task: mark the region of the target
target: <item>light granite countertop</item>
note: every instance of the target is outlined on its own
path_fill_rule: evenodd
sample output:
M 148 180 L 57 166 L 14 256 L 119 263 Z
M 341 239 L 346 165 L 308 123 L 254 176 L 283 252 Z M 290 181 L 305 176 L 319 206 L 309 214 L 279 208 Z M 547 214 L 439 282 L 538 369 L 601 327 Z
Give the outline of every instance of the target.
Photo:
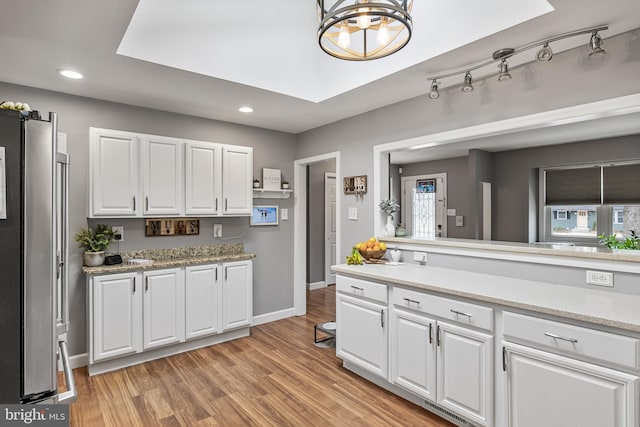
M 379 240 L 391 245 L 398 244 L 419 245 L 427 247 L 434 247 L 468 249 L 475 249 L 487 251 L 492 251 L 497 254 L 501 252 L 506 253 L 536 254 L 541 255 L 571 257 L 576 258 L 631 262 L 640 263 L 640 251 L 625 250 L 621 251 L 600 247 L 575 246 L 559 243 L 528 243 L 497 241 L 466 239 L 448 238 L 420 239 L 409 237 L 379 237 Z
M 352 265 L 341 264 L 331 267 L 335 273 L 447 294 L 524 310 L 567 318 L 620 329 L 640 333 L 640 296 L 526 280 L 493 275 L 412 264 L 402 264 L 398 265 L 380 264 Z
M 194 265 L 213 264 L 221 262 L 241 261 L 255 258 L 256 254 L 245 253 L 242 243 L 230 244 L 162 249 L 154 249 L 127 251 L 122 251 L 120 254 L 123 259 L 123 263 L 114 265 L 103 265 L 95 267 L 83 266 L 82 270 L 84 274 L 89 276 L 127 272 L 180 267 Z M 153 259 L 153 264 L 149 265 L 127 264 L 128 259 Z

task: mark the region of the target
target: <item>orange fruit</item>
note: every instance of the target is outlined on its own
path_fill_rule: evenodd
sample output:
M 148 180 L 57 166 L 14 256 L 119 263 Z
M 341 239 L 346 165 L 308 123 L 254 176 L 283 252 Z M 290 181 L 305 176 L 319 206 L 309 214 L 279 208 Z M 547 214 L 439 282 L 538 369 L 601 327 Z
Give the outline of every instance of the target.
M 380 251 L 381 249 L 382 248 L 378 245 L 375 245 L 373 248 L 374 251 Z

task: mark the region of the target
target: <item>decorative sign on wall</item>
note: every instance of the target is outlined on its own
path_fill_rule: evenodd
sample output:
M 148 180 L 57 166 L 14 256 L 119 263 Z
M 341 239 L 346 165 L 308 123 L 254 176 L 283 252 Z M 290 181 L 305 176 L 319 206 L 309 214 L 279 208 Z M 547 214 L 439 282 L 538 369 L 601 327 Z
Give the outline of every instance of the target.
M 263 190 L 281 190 L 281 170 L 277 169 L 263 168 Z
M 145 236 L 162 236 L 185 235 L 199 235 L 199 219 L 189 218 L 154 218 L 145 220 Z
M 363 194 L 367 192 L 367 175 L 357 176 L 345 177 L 343 180 L 344 194 Z

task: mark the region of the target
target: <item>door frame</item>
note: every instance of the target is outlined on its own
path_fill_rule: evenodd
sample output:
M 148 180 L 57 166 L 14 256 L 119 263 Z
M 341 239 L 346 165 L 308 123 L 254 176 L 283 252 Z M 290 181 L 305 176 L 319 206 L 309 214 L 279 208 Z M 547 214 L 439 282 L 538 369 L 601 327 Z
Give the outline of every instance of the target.
M 306 277 L 307 269 L 306 264 L 307 252 L 306 248 L 307 234 L 307 166 L 311 164 L 326 160 L 335 159 L 336 173 L 336 183 L 341 181 L 341 157 L 339 151 L 328 153 L 300 159 L 294 161 L 294 263 L 293 274 L 294 316 L 306 315 Z M 339 216 L 341 209 L 341 197 L 337 196 L 336 201 L 336 212 L 338 216 L 336 223 L 336 259 L 341 259 L 340 249 L 341 245 L 341 223 Z
M 408 233 L 413 234 L 413 228 L 409 229 L 407 226 L 406 214 L 408 213 L 406 209 L 407 197 L 405 193 L 405 184 L 409 181 L 416 181 L 422 179 L 434 179 L 442 178 L 444 189 L 444 210 L 443 214 L 444 218 L 442 226 L 443 226 L 443 237 L 447 237 L 448 233 L 448 217 L 447 213 L 448 199 L 447 172 L 441 172 L 443 173 L 426 174 L 422 175 L 406 176 L 401 176 L 401 210 L 403 222 L 407 230 Z
M 330 228 L 331 220 L 329 213 L 329 206 L 327 194 L 327 183 L 331 180 L 335 180 L 336 190 L 336 209 L 335 213 L 336 217 L 336 234 L 337 232 L 338 213 L 337 206 L 337 202 L 339 197 L 337 183 L 336 172 L 324 172 L 324 179 L 325 186 L 324 203 L 325 216 L 324 227 L 324 278 L 325 286 L 331 284 L 335 284 L 335 274 L 332 274 L 330 270 L 331 260 L 331 245 L 328 236 Z M 336 236 L 336 263 L 337 261 L 337 234 Z

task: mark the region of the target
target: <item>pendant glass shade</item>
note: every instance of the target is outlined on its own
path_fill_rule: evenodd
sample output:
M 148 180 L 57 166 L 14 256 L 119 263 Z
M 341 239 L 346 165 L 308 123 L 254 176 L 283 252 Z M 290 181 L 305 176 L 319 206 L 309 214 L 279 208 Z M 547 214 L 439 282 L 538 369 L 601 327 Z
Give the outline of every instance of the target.
M 433 99 L 437 99 L 439 96 L 438 87 L 440 83 L 434 80 L 431 85 L 431 90 L 429 93 L 429 98 Z
M 412 20 L 410 14 L 414 0 L 317 0 L 317 6 L 320 23 L 318 29 L 318 39 L 320 47 L 328 54 L 340 59 L 359 61 L 371 60 L 384 57 L 396 52 L 404 47 L 410 40 L 412 33 Z
M 472 77 L 469 71 L 465 75 L 464 80 L 464 84 L 462 88 L 462 91 L 466 93 L 466 92 L 470 92 L 473 91 L 472 78 Z
M 511 80 L 511 76 L 508 69 L 508 64 L 507 62 L 504 58 L 501 63 L 498 66 L 500 73 L 498 77 L 498 81 L 500 82 L 504 81 Z
M 594 58 L 606 54 L 606 51 L 602 47 L 602 40 L 597 32 L 593 32 L 589 44 L 590 51 L 589 58 Z

